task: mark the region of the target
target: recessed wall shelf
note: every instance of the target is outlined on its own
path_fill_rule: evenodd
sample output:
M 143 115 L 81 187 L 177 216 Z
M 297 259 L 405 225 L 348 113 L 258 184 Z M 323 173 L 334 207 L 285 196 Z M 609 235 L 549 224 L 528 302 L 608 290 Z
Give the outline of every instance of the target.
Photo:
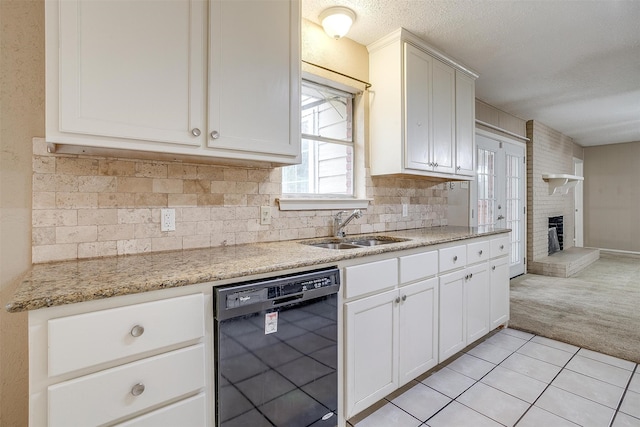
M 574 175 L 564 174 L 543 174 L 542 177 L 543 180 L 548 182 L 550 195 L 555 194 L 567 194 L 569 190 L 577 185 L 577 183 L 584 180 L 584 177 Z

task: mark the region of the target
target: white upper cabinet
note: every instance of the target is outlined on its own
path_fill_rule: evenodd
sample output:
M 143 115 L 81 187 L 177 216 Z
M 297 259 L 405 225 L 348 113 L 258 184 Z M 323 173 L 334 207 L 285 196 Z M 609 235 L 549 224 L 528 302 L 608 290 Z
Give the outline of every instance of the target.
M 431 48 L 412 34 L 402 28 L 369 46 L 370 58 L 370 79 L 373 84 L 370 111 L 371 174 L 376 175 L 409 174 L 463 180 L 473 179 L 474 171 L 474 89 L 476 74 Z
M 280 163 L 296 163 L 299 157 L 299 69 L 300 23 L 299 0 L 253 1 L 211 0 L 139 1 L 52 0 L 46 2 L 46 73 L 47 91 L 46 140 L 52 143 L 106 149 L 129 150 Z

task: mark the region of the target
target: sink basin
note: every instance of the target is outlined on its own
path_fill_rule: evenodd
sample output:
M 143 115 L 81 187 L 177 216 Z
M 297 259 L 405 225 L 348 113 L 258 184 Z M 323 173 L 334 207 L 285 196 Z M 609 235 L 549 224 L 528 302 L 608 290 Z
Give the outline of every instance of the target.
M 338 240 L 338 238 L 333 238 L 329 240 L 322 241 L 302 242 L 305 244 L 316 247 L 339 250 L 360 248 L 376 246 L 407 241 L 408 239 L 395 238 L 382 236 L 372 236 L 368 237 L 356 238 L 344 241 Z
M 340 243 L 328 242 L 326 243 L 318 243 L 310 244 L 310 246 L 319 247 L 329 249 L 339 249 L 337 250 L 350 249 L 360 248 L 363 246 L 350 243 Z

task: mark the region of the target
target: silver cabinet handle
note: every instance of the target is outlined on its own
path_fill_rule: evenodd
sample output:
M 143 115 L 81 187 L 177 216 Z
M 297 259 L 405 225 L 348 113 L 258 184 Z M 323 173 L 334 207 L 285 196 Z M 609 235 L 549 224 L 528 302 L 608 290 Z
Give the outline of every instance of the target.
M 131 336 L 136 337 L 140 337 L 144 332 L 144 327 L 140 325 L 135 325 L 131 330 L 130 332 Z
M 473 275 L 472 272 L 469 276 L 469 279 L 472 279 Z
M 492 266 L 492 270 L 495 271 L 496 267 L 497 266 Z
M 480 250 L 479 253 L 480 257 L 483 253 L 483 250 Z
M 396 304 L 400 303 L 400 297 L 397 297 L 395 300 L 395 302 Z
M 461 168 L 461 166 L 457 166 L 456 170 L 457 168 L 458 172 Z
M 500 247 L 500 250 L 502 250 L 504 249 L 504 245 L 500 245 L 499 249 Z
M 456 256 L 453 257 L 453 262 L 456 262 L 458 259 L 458 257 Z
M 406 301 L 407 297 L 408 296 L 404 295 L 402 297 L 402 301 Z
M 467 275 L 469 274 L 465 275 L 465 280 L 469 280 L 469 275 Z
M 140 383 L 138 383 L 133 386 L 130 392 L 133 396 L 138 396 L 142 394 L 145 390 L 145 388 L 144 384 Z
M 501 220 L 505 218 L 503 215 L 499 215 L 497 218 L 497 220 Z
M 196 128 L 193 128 L 191 132 L 193 136 L 197 137 L 201 135 L 201 133 L 200 129 Z
M 434 162 L 434 167 L 438 167 L 439 166 L 437 162 L 435 164 Z
M 218 139 L 220 135 L 219 132 L 214 130 L 215 131 L 211 131 L 210 135 L 212 139 Z

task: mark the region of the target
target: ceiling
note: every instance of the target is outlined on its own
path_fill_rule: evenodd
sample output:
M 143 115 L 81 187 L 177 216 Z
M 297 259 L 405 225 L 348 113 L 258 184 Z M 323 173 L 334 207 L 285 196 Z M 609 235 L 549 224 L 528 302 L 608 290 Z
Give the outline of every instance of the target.
M 365 46 L 400 27 L 408 29 L 431 45 L 479 73 L 480 77 L 476 82 L 476 98 L 525 120 L 537 120 L 571 137 L 582 146 L 640 141 L 640 0 L 358 0 L 302 0 L 302 14 L 305 19 L 317 23 L 321 11 L 332 6 L 347 6 L 356 13 L 356 20 L 347 37 Z

